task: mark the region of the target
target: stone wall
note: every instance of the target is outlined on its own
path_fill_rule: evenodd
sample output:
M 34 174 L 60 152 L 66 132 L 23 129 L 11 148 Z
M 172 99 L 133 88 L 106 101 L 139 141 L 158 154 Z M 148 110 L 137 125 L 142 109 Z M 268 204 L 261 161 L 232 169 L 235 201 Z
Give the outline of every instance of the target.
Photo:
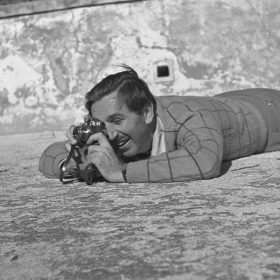
M 132 67 L 147 81 L 154 95 L 176 94 L 183 95 L 213 95 L 225 90 L 256 87 L 280 88 L 280 58 L 279 54 L 280 44 L 280 8 L 278 0 L 263 1 L 259 0 L 199 0 L 149 0 L 136 2 L 85 7 L 48 13 L 0 19 L 0 134 L 33 132 L 64 129 L 72 123 L 80 122 L 85 112 L 83 105 L 85 93 L 106 74 L 121 70 L 116 66 L 124 62 Z M 166 78 L 158 78 L 156 74 L 159 65 L 169 66 L 170 76 Z

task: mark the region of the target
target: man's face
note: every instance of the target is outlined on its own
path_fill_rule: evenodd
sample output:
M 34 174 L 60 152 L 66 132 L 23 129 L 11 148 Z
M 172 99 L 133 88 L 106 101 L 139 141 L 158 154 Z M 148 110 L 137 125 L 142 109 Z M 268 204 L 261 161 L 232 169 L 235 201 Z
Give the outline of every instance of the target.
M 98 119 L 105 124 L 110 141 L 114 141 L 117 149 L 126 157 L 132 157 L 140 153 L 144 153 L 150 149 L 152 145 L 153 129 L 151 124 L 153 119 L 153 110 L 152 105 L 148 108 L 140 115 L 130 111 L 125 105 L 121 106 L 118 104 L 117 97 L 117 92 L 112 92 L 112 93 L 104 97 L 99 101 L 92 104 L 91 109 L 91 113 L 93 117 Z

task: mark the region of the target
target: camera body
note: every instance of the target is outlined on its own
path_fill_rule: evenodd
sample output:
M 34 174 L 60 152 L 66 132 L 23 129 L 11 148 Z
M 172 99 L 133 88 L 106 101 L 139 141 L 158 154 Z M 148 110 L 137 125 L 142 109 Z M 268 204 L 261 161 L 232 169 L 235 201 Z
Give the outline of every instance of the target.
M 88 186 L 95 182 L 99 181 L 103 178 L 96 166 L 92 163 L 88 164 L 85 168 L 80 168 L 84 162 L 86 158 L 87 152 L 87 146 L 86 144 L 91 135 L 101 132 L 105 131 L 105 125 L 97 119 L 91 118 L 89 116 L 84 119 L 84 123 L 78 124 L 80 125 L 75 126 L 72 133 L 74 138 L 77 142 L 76 145 L 72 145 L 71 149 L 66 160 L 62 165 L 60 173 L 60 181 L 64 183 L 65 173 L 67 169 L 70 160 L 72 157 L 77 164 L 76 177 L 80 180 L 84 180 Z
M 103 123 L 96 119 L 88 117 L 86 117 L 83 123 L 76 126 L 75 127 L 72 134 L 73 134 L 73 136 L 77 142 L 77 146 L 81 147 L 85 146 L 87 141 L 91 135 L 101 132 L 105 130 L 105 126 Z

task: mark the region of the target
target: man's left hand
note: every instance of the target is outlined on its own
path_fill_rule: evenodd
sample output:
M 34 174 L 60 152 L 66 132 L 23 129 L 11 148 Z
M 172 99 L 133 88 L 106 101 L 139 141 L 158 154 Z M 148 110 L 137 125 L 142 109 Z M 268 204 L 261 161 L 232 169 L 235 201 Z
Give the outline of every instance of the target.
M 123 167 L 123 163 L 121 161 L 117 156 L 109 141 L 106 136 L 102 133 L 97 133 L 92 135 L 91 135 L 87 142 L 89 144 L 87 160 L 89 163 L 93 163 L 97 167 L 103 178 L 110 182 L 125 182 L 122 171 Z M 99 143 L 93 145 L 91 144 L 95 142 Z

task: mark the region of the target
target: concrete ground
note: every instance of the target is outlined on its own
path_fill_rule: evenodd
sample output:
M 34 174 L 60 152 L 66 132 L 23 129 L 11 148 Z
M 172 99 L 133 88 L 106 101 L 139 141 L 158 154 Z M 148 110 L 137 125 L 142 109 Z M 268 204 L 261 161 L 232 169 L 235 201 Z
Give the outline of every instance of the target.
M 67 280 L 76 279 L 161 279 L 167 280 L 204 279 L 280 279 L 280 152 L 269 153 L 237 160 L 226 166 L 224 175 L 216 179 L 183 183 L 161 184 L 111 184 L 103 182 L 88 186 L 83 183 L 62 184 L 57 180 L 44 178 L 37 169 L 40 154 L 47 145 L 64 138 L 61 132 L 46 132 L 36 134 L 5 136 L 0 136 L 0 279 L 63 279 Z

